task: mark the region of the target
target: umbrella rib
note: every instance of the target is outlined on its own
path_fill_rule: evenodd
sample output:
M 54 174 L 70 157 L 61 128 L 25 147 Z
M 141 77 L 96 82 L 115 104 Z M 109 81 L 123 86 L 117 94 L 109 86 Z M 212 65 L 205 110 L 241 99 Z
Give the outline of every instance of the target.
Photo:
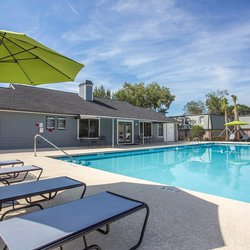
M 31 60 L 38 59 L 36 58 L 32 58 L 34 57 L 30 58 L 32 57 L 28 58 L 18 59 L 18 61 Z M 0 63 L 10 63 L 14 61 L 10 59 L 6 60 L 0 61 Z
M 61 54 L 55 51 L 54 51 L 51 49 L 42 44 L 40 44 L 46 48 L 38 47 L 41 49 L 48 51 L 53 54 L 58 55 L 59 55 L 64 58 L 70 61 L 80 64 L 84 66 L 84 65 L 78 62 L 76 62 L 76 61 Z M 20 40 L 22 39 L 14 38 L 13 39 L 26 43 L 26 44 L 33 45 L 33 44 L 26 41 Z M 12 41 L 8 39 L 8 40 L 12 42 Z M 13 42 L 13 43 L 17 44 L 14 42 Z M 6 34 L 5 32 L 4 34 Z
M 37 46 L 33 46 L 35 47 L 19 52 L 18 52 L 11 55 L 0 58 L 0 60 L 2 60 L 12 56 L 13 55 L 15 56 L 21 54 L 25 52 L 29 52 L 29 50 L 33 50 L 33 49 L 37 48 Z
M 2 36 L 2 38 L 0 44 L 1 45 L 6 34 L 5 32 Z
M 73 62 L 77 62 L 76 61 L 61 54 L 57 52 L 52 50 L 53 49 L 48 48 L 44 45 L 42 43 L 41 45 L 45 46 L 45 48 L 40 47 L 38 48 L 42 49 L 46 51 L 48 51 L 53 54 L 58 55 L 59 55 L 64 58 Z M 14 39 L 25 43 L 30 45 L 34 45 L 33 44 L 19 39 L 17 38 Z
M 66 77 L 70 80 L 74 80 L 73 79 L 58 69 L 52 65 L 41 58 L 39 57 L 40 60 L 43 61 L 43 62 L 51 67 Z M 14 44 L 22 49 L 24 49 L 22 46 L 9 39 L 5 37 L 5 39 L 9 41 L 10 42 L 14 43 Z M 27 52 L 34 56 L 37 56 L 32 53 L 33 52 L 28 51 Z M 62 56 L 59 54 L 58 54 L 58 55 Z
M 32 82 L 24 70 L 21 66 L 18 61 L 8 48 L 4 42 L 2 42 L 3 46 L 7 49 L 10 54 L 17 63 L 18 65 L 25 75 L 30 83 L 32 83 Z

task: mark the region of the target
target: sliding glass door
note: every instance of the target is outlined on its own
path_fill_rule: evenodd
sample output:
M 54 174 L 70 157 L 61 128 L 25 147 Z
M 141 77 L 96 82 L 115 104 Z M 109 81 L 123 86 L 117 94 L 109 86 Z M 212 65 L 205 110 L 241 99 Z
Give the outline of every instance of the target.
M 118 139 L 119 143 L 132 143 L 132 122 L 128 122 L 120 121 L 118 123 Z

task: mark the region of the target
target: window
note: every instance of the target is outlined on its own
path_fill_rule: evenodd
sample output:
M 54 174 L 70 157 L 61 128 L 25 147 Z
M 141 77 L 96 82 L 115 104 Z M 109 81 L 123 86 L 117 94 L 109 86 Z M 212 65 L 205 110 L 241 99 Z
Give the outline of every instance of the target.
M 158 137 L 163 137 L 163 123 L 159 123 L 158 126 Z
M 48 116 L 47 118 L 46 116 L 46 128 L 47 130 L 51 130 L 55 129 L 55 117 Z
M 152 124 L 150 123 L 144 123 L 144 135 L 147 136 L 152 136 Z
M 205 120 L 204 116 L 200 116 L 199 119 L 199 123 L 201 124 L 205 124 Z
M 60 130 L 65 130 L 66 128 L 66 118 L 64 117 L 58 117 L 57 120 L 57 129 Z
M 79 138 L 83 138 L 85 137 L 90 138 L 94 138 L 99 137 L 99 119 L 80 119 L 79 122 Z
M 190 118 L 184 118 L 184 124 L 186 125 L 190 125 Z
M 152 135 L 152 123 L 146 122 L 144 122 L 144 136 L 149 137 L 153 136 Z M 143 137 L 143 122 L 140 122 L 140 136 Z

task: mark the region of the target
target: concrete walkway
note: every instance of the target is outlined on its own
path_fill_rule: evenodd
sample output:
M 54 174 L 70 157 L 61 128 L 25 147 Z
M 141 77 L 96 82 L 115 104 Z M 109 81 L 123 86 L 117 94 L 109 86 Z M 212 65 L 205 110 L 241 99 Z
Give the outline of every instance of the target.
M 54 159 L 49 157 L 58 155 L 58 151 L 46 151 L 38 152 L 38 156 L 34 157 L 32 152 L 20 152 L 0 153 L 0 160 L 15 159 L 21 159 L 27 164 L 33 164 L 43 167 L 44 170 L 42 178 L 48 178 L 56 176 L 68 176 L 83 181 L 88 185 L 86 196 L 108 190 L 133 198 L 144 201 L 148 204 L 151 210 L 147 229 L 144 240 L 140 248 L 146 250 L 153 249 L 157 250 L 188 249 L 196 250 L 215 249 L 250 249 L 250 204 L 196 192 L 175 188 L 167 188 L 159 184 L 123 176 L 72 164 Z M 141 212 L 112 224 L 110 234 L 106 236 L 93 232 L 86 237 L 89 244 L 94 243 L 99 244 L 102 248 L 107 250 L 128 249 L 135 244 L 138 239 L 143 216 Z M 79 198 L 81 192 L 77 190 L 63 192 L 56 198 L 45 205 L 49 206 Z M 98 149 L 71 149 L 66 151 L 71 154 L 78 154 L 94 152 L 118 150 L 125 150 L 122 148 L 117 149 L 107 148 L 100 148 Z M 64 249 L 83 249 L 83 244 L 82 239 L 80 238 L 66 245 Z

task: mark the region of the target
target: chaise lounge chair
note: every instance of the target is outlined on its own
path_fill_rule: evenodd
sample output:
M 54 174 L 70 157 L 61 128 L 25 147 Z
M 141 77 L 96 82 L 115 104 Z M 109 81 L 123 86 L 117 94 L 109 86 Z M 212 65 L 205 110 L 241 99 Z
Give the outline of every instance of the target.
M 235 133 L 233 133 L 229 135 L 229 140 L 233 140 L 231 141 L 235 140 Z
M 85 246 L 84 250 L 95 249 L 100 250 L 101 248 L 97 245 L 87 246 L 85 235 L 100 228 L 108 225 L 122 218 L 132 214 L 140 210 L 145 209 L 146 213 L 139 239 L 139 241 L 132 247 L 129 249 L 135 249 L 139 247 L 142 242 L 147 223 L 149 212 L 149 208 L 145 203 L 125 197 L 109 192 L 105 192 L 53 207 L 4 221 L 0 222 L 0 236 L 5 244 L 5 249 L 14 250 L 48 249 L 60 246 L 60 250 L 64 244 L 83 235 Z
M 6 186 L 0 187 L 0 212 L 4 203 L 11 202 L 12 206 L 8 210 L 4 212 L 0 218 L 2 221 L 6 215 L 18 210 L 21 210 L 32 207 L 38 207 L 43 210 L 43 208 L 40 202 L 53 199 L 59 191 L 80 187 L 84 187 L 80 198 L 83 198 L 84 194 L 86 190 L 86 184 L 82 182 L 72 179 L 68 177 L 55 177 L 57 178 L 46 179 L 42 180 L 23 183 L 10 186 Z M 27 203 L 19 207 L 15 208 L 15 202 L 21 199 L 25 199 Z M 41 196 L 43 199 L 33 201 L 31 200 L 36 196 Z
M 24 164 L 24 162 L 19 160 L 8 160 L 4 161 L 0 161 L 0 169 L 3 165 L 4 166 L 12 165 L 12 167 L 15 165 L 19 165 L 19 164 L 23 166 Z
M 242 139 L 242 141 L 248 141 L 249 137 L 248 138 L 248 134 L 243 134 Z
M 37 166 L 31 165 L 25 165 L 23 166 L 14 167 L 4 168 L 0 169 L 0 182 L 2 182 L 4 184 L 10 185 L 10 184 L 24 181 L 28 175 L 28 173 L 32 172 L 39 171 L 39 176 L 38 174 L 37 179 L 38 181 L 43 171 L 43 169 Z M 21 179 L 17 179 L 17 177 L 21 174 L 23 174 L 23 176 Z

